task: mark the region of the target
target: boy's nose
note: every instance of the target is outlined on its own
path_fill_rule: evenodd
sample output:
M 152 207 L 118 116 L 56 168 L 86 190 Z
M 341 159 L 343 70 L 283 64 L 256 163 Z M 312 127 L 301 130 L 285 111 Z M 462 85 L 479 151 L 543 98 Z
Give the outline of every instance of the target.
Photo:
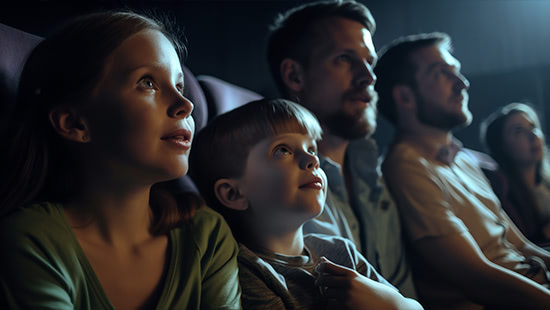
M 313 170 L 320 167 L 320 164 L 318 156 L 310 153 L 304 152 L 304 155 L 301 161 L 301 167 L 302 169 Z

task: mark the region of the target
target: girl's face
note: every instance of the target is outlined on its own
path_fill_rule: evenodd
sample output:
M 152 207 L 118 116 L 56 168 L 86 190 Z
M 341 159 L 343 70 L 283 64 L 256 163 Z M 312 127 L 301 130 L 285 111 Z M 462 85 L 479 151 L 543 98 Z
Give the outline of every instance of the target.
M 534 121 L 529 118 L 528 115 L 522 112 L 510 114 L 505 121 L 503 131 L 503 139 L 504 149 L 515 164 L 521 166 L 536 164 L 542 160 L 544 139 L 542 132 L 536 125 Z
M 176 52 L 170 41 L 160 31 L 146 30 L 133 35 L 124 41 L 107 59 L 101 79 L 84 107 L 84 114 L 89 123 L 90 137 L 90 147 L 94 161 L 100 161 L 118 176 L 144 182 L 157 182 L 182 176 L 187 172 L 189 155 L 194 129 L 194 121 L 191 115 L 193 104 L 183 96 L 184 79 L 180 62 Z

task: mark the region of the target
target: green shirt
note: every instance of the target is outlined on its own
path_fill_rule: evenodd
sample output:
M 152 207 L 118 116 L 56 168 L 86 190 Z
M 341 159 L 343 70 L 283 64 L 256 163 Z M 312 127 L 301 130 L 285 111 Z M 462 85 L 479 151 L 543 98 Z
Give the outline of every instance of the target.
M 0 222 L 0 244 L 2 249 L 0 256 L 0 309 L 114 309 L 70 227 L 64 214 L 63 208 L 60 204 L 43 203 L 21 209 Z M 168 270 L 156 309 L 240 309 L 240 289 L 238 282 L 237 254 L 239 250 L 226 223 L 220 215 L 208 208 L 204 207 L 197 211 L 193 219 L 183 226 L 170 231 L 169 240 L 171 249 Z

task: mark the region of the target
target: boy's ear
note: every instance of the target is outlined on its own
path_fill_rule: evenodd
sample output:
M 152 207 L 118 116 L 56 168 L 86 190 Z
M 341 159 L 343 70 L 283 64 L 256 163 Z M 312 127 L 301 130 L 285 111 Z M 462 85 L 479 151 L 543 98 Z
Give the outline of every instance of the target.
M 406 107 L 410 108 L 413 105 L 416 100 L 415 93 L 414 95 L 413 91 L 410 86 L 401 84 L 399 85 L 395 85 L 392 90 L 392 96 L 397 105 L 397 106 Z
M 236 210 L 243 211 L 248 209 L 248 201 L 245 196 L 240 193 L 238 186 L 237 181 L 233 179 L 220 179 L 215 182 L 214 187 L 214 191 L 217 198 L 223 205 L 229 208 Z
M 289 58 L 285 58 L 281 63 L 280 67 L 280 71 L 281 77 L 284 83 L 291 93 L 299 93 L 303 89 L 304 85 L 304 73 L 302 65 L 295 60 Z
M 88 125 L 85 119 L 73 108 L 61 105 L 53 108 L 49 113 L 49 120 L 56 132 L 66 139 L 77 142 L 86 143 L 90 141 L 90 137 Z

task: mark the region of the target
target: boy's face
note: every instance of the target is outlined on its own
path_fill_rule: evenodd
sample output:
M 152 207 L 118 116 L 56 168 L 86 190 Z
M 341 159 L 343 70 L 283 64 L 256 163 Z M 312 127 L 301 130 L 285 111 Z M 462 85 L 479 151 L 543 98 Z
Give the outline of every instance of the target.
M 246 197 L 253 215 L 258 224 L 275 225 L 281 229 L 298 227 L 308 220 L 320 214 L 326 200 L 327 182 L 326 175 L 319 165 L 316 141 L 307 134 L 293 133 L 286 133 L 270 137 L 262 140 L 251 149 L 243 176 L 238 180 L 241 193 Z

